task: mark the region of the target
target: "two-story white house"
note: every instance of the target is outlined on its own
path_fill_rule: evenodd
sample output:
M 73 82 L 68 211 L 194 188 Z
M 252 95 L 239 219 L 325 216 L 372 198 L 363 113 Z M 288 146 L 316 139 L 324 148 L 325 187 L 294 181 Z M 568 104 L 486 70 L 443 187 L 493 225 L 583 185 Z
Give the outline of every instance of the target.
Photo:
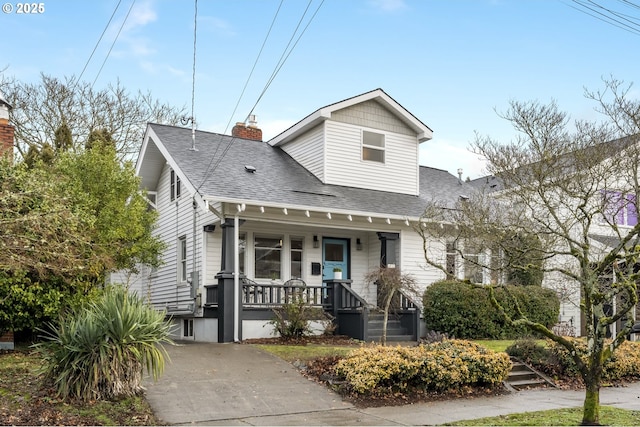
M 419 165 L 419 145 L 432 139 L 432 130 L 382 90 L 378 89 L 320 108 L 266 143 L 255 123 L 237 123 L 231 136 L 149 123 L 136 168 L 159 218 L 156 232 L 167 245 L 161 268 L 141 274 L 133 286 L 157 308 L 165 308 L 175 321 L 181 337 L 202 341 L 225 342 L 270 335 L 270 309 L 288 285 L 300 282 L 316 294 L 310 300 L 331 310 L 338 319 L 339 332 L 366 338 L 366 310 L 377 303 L 376 288 L 365 283 L 364 275 L 373 268 L 391 265 L 414 276 L 423 288 L 444 277 L 441 271 L 425 266 L 421 238 L 414 230 L 427 202 L 435 200 L 452 205 L 458 198 L 473 191 L 473 187 L 445 171 Z M 417 339 L 414 316 L 407 333 Z M 406 300 L 405 308 L 419 313 L 414 304 Z M 341 269 L 341 279 L 335 279 L 334 269 Z

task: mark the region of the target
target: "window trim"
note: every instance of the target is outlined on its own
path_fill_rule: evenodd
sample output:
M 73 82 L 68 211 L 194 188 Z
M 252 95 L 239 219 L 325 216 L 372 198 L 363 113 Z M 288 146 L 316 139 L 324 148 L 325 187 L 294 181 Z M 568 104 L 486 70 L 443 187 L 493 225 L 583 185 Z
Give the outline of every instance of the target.
M 639 219 L 635 209 L 637 201 L 636 195 L 632 193 L 625 193 L 621 191 L 604 189 L 606 190 L 601 190 L 601 194 L 603 210 L 601 224 L 606 224 L 610 223 L 614 226 L 629 227 L 633 227 L 637 224 Z M 629 219 L 635 216 L 635 223 L 631 223 Z M 631 215 L 632 213 L 636 215 Z
M 187 240 L 186 235 L 178 238 L 177 251 L 177 278 L 179 283 L 183 283 L 187 282 L 188 275 L 187 270 Z
M 386 164 L 386 136 L 384 133 L 380 133 L 366 130 L 362 130 L 361 135 L 361 160 L 365 162 L 373 162 L 379 164 Z M 381 141 L 381 145 L 370 144 L 365 142 L 365 134 L 375 135 L 380 137 Z M 369 152 L 373 151 L 376 152 L 381 153 L 382 159 L 381 161 L 369 158 L 370 159 L 365 159 L 365 152 Z
M 302 279 L 304 275 L 304 255 L 305 241 L 303 237 L 293 236 L 289 236 L 289 267 L 290 271 L 289 271 L 291 278 L 298 278 Z M 293 252 L 300 253 L 300 275 L 297 277 L 294 276 L 293 271 Z M 294 249 L 293 244 L 294 241 L 298 241 L 302 244 L 300 249 Z
M 253 237 L 253 250 L 254 264 L 253 262 L 254 277 L 255 279 L 282 280 L 284 272 L 283 269 L 284 265 L 283 260 L 283 249 L 284 235 L 254 234 Z M 258 257 L 256 251 L 266 249 L 271 249 L 272 251 L 277 250 L 279 254 L 279 269 L 277 277 L 272 277 L 274 276 L 272 273 L 271 277 L 264 277 L 258 275 Z M 280 247 L 271 248 L 261 247 L 257 246 L 256 241 L 259 239 L 271 239 L 280 241 Z
M 171 169 L 170 174 L 170 200 L 173 201 L 181 197 L 181 181 L 179 177 L 175 172 L 175 170 Z

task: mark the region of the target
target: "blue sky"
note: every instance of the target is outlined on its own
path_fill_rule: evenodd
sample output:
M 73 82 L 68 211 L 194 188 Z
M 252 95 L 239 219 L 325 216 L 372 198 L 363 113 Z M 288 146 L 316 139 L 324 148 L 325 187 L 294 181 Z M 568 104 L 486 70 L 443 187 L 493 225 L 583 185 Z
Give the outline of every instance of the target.
M 584 98 L 584 89 L 604 89 L 602 78 L 611 76 L 635 84 L 633 95 L 640 96 L 639 32 L 629 32 L 576 10 L 580 6 L 569 0 L 327 0 L 313 0 L 293 41 L 308 26 L 254 110 L 265 138 L 272 137 L 320 107 L 380 87 L 435 131 L 433 140 L 422 144 L 419 163 L 455 172 L 460 167 L 472 178 L 482 175 L 483 162 L 467 150 L 476 132 L 507 142 L 515 135 L 509 123 L 496 114 L 506 109 L 510 100 L 549 102 L 553 99 L 575 119 L 598 119 L 594 103 Z M 236 121 L 243 121 L 262 93 L 309 3 L 302 0 L 285 0 L 235 114 L 231 116 L 280 4 L 280 0 L 198 0 L 195 115 L 199 129 L 227 133 Z M 191 109 L 194 13 L 194 0 L 136 0 L 120 34 L 116 37 L 133 0 L 122 0 L 82 78 L 100 88 L 117 79 L 130 91 L 150 91 L 158 100 Z M 80 75 L 119 0 L 47 0 L 43 14 L 0 13 L 3 47 L 0 56 L 0 69 L 8 67 L 4 73 L 24 81 L 37 81 L 41 72 L 58 77 Z M 640 11 L 622 1 L 600 0 L 601 4 L 638 18 Z

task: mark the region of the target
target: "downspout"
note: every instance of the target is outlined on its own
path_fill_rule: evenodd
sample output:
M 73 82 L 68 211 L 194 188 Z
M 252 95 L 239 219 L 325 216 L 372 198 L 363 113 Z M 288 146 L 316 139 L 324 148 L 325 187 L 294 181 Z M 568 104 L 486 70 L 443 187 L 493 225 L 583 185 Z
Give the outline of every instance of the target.
M 234 341 L 239 343 L 240 316 L 239 318 L 240 303 L 239 260 L 239 217 L 237 213 L 234 217 Z

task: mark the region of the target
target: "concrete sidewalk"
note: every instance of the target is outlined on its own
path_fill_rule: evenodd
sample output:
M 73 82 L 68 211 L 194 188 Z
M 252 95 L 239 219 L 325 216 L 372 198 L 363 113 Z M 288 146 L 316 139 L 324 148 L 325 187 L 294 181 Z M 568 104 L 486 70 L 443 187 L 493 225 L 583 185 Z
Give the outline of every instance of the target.
M 585 391 L 548 390 L 530 390 L 495 397 L 459 399 L 402 406 L 358 409 L 322 385 L 306 379 L 290 364 L 251 345 L 231 344 L 181 343 L 183 345 L 167 347 L 172 362 L 167 363 L 164 374 L 157 383 L 147 382 L 147 398 L 158 418 L 171 425 L 187 424 L 200 425 L 325 425 L 329 426 L 352 425 L 437 425 L 454 421 L 523 412 L 582 406 Z M 605 388 L 601 389 L 601 404 L 640 411 L 640 382 L 626 387 Z

